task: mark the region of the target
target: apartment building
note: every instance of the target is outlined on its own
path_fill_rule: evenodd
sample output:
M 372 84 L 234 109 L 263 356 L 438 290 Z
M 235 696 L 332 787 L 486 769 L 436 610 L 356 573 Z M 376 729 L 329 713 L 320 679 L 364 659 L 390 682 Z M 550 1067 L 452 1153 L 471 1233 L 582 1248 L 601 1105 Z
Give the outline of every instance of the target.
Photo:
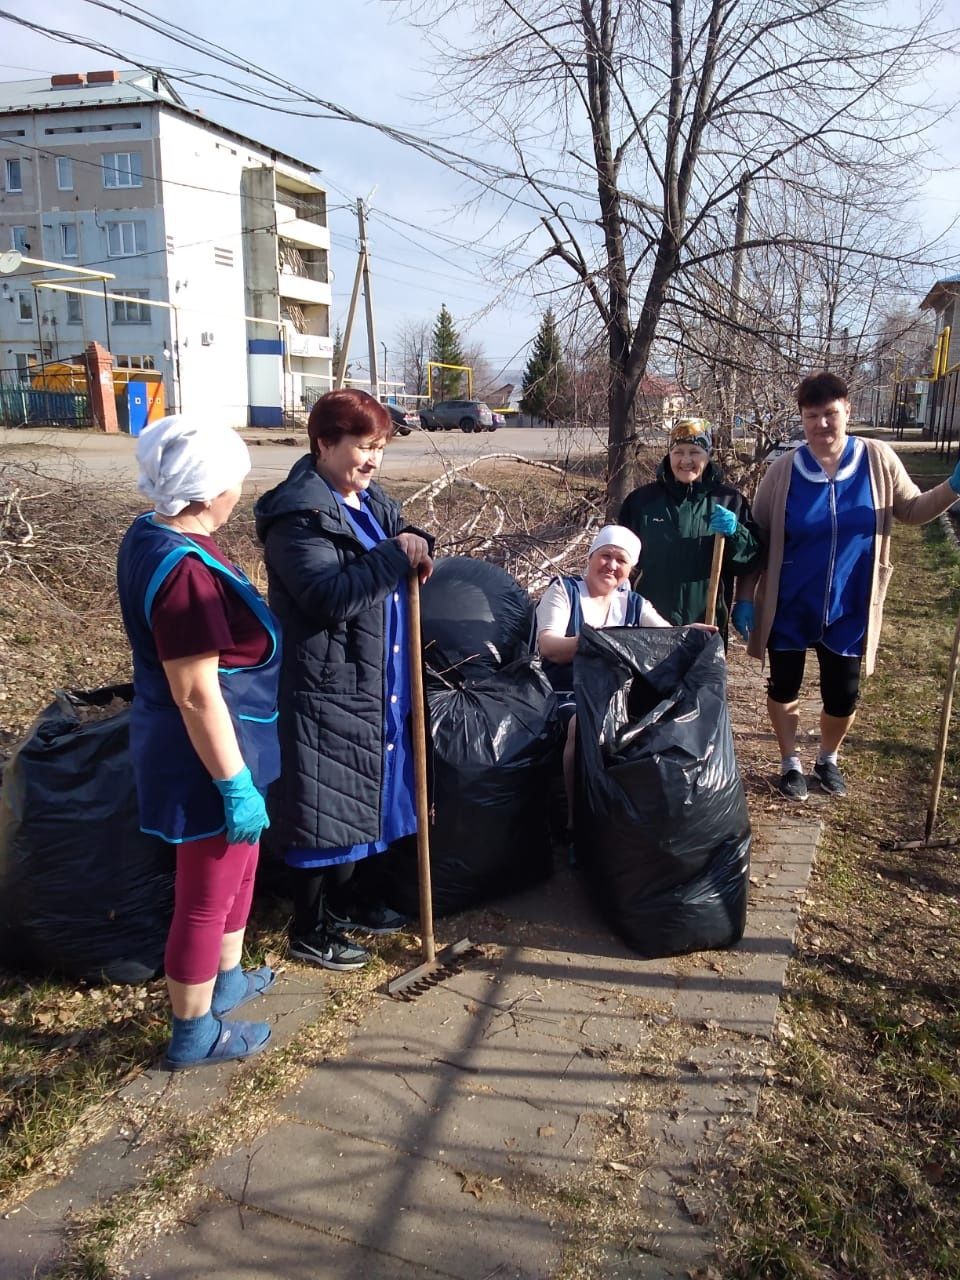
M 188 106 L 160 72 L 96 71 L 0 84 L 0 253 L 13 248 L 28 257 L 64 264 L 64 273 L 27 266 L 0 276 L 0 370 L 8 379 L 46 361 L 69 359 L 94 339 L 112 351 L 119 367 L 162 371 L 167 405 L 236 425 L 281 426 L 284 414 L 331 385 L 329 246 L 325 192 L 311 166 L 215 123 Z M 74 280 L 71 292 L 34 287 L 34 280 L 62 280 L 72 266 L 101 271 L 111 278 Z

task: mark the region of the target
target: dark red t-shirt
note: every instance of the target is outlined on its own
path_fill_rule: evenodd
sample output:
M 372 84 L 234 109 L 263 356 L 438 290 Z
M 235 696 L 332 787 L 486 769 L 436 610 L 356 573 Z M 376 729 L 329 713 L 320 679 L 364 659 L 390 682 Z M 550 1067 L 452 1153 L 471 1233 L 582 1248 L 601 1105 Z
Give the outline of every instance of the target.
M 194 555 L 187 555 L 171 570 L 155 597 L 152 615 L 153 636 L 161 662 L 214 651 L 220 652 L 220 665 L 227 667 L 253 666 L 265 660 L 270 650 L 270 638 L 255 614 L 221 578 Z M 234 568 L 209 535 L 191 534 L 191 538 L 212 557 L 229 568 Z

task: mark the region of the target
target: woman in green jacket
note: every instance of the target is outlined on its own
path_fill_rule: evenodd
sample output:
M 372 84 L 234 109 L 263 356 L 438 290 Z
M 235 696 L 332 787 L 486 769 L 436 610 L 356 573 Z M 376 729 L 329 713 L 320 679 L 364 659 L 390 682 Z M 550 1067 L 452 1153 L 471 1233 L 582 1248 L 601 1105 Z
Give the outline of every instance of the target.
M 633 491 L 623 502 L 618 521 L 639 536 L 643 547 L 639 564 L 642 594 L 672 626 L 704 622 L 715 534 L 726 539 L 715 621 L 726 641 L 729 620 L 746 641 L 753 624 L 752 588 L 760 560 L 760 542 L 748 503 L 739 491 L 723 482 L 721 472 L 711 459 L 712 441 L 709 425 L 702 418 L 679 419 L 671 432 L 668 453 L 659 466 L 655 481 Z

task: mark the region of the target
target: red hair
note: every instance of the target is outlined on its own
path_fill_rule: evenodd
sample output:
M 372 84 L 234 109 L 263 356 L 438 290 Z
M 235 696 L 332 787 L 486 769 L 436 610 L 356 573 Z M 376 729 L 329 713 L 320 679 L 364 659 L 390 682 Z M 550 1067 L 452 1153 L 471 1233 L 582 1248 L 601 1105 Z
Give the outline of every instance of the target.
M 311 452 L 315 458 L 318 454 L 319 442 L 336 446 L 344 436 L 390 438 L 393 433 L 393 421 L 387 409 L 366 392 L 349 387 L 328 392 L 316 401 L 309 415 L 307 428 Z

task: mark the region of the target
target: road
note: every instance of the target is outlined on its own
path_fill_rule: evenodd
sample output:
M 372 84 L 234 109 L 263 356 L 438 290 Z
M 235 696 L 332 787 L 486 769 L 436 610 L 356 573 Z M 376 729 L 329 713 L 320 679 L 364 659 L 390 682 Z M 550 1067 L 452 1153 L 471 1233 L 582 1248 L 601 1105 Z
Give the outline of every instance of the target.
M 407 437 L 393 439 L 385 452 L 381 475 L 382 482 L 427 480 L 441 474 L 445 466 L 459 464 L 484 454 L 513 453 L 541 460 L 571 462 L 603 449 L 603 442 L 587 429 L 545 429 L 513 427 L 476 435 L 459 432 L 415 432 Z M 35 464 L 41 473 L 62 478 L 74 476 L 80 481 L 110 480 L 133 483 L 136 477 L 135 440 L 126 434 L 112 435 L 83 430 L 26 428 L 0 428 L 0 460 Z M 242 433 L 250 445 L 253 468 L 245 489 L 252 493 L 264 491 L 284 478 L 293 462 L 306 449 L 306 438 L 279 431 L 250 430 Z

